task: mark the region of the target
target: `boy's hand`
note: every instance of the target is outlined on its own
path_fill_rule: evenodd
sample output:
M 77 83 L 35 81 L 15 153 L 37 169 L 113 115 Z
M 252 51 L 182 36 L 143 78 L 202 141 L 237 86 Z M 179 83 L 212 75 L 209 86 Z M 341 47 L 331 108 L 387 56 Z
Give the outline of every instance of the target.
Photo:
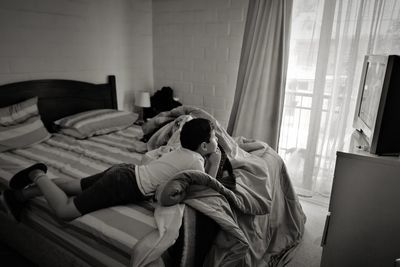
M 208 161 L 212 164 L 214 163 L 219 165 L 219 163 L 221 159 L 221 152 L 219 148 L 217 147 L 216 151 L 212 153 L 209 155 L 208 156 Z
M 215 178 L 217 174 L 219 166 L 221 159 L 221 152 L 218 147 L 217 150 L 206 157 L 207 161 L 206 162 L 206 166 L 205 168 L 207 173 L 213 177 Z

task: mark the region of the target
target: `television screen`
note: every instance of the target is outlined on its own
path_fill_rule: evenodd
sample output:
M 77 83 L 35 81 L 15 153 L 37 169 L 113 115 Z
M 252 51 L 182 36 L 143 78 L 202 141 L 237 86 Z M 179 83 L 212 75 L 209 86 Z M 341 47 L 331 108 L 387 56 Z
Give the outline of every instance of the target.
M 363 142 L 362 149 L 378 155 L 398 155 L 400 152 L 400 94 L 400 56 L 394 55 L 367 55 L 365 58 L 362 71 L 356 110 L 354 120 L 353 127 L 357 130 L 364 141 Z
M 379 103 L 382 91 L 383 82 L 385 74 L 386 68 L 386 64 L 383 62 L 373 62 L 369 61 L 371 62 L 367 62 L 367 67 L 363 90 L 362 91 L 362 95 L 359 112 L 359 117 L 362 119 L 369 129 L 373 129 L 378 111 Z

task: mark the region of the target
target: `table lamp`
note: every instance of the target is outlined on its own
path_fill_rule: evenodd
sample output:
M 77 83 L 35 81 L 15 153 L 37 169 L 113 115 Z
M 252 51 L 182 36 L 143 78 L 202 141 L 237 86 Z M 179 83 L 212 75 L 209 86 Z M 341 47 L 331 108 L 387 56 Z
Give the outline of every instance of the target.
M 150 100 L 150 93 L 148 92 L 139 92 L 137 95 L 136 99 L 135 97 L 135 106 L 139 107 L 140 109 L 139 113 L 139 117 L 137 121 L 135 123 L 139 125 L 143 124 L 144 122 L 143 112 L 143 108 L 146 108 L 151 107 Z

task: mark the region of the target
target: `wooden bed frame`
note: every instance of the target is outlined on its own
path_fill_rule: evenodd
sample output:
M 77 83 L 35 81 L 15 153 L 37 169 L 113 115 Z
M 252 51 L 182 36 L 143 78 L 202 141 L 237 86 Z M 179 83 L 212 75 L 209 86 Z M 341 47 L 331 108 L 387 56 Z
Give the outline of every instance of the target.
M 0 86 L 0 107 L 11 105 L 36 96 L 39 98 L 38 105 L 42 120 L 48 130 L 54 132 L 52 122 L 63 117 L 85 111 L 95 109 L 107 108 L 112 109 L 117 109 L 116 84 L 116 76 L 110 75 L 107 83 L 101 84 L 96 84 L 79 81 L 55 79 L 35 80 L 12 83 Z
M 0 107 L 11 105 L 38 95 L 38 106 L 42 121 L 50 132 L 55 132 L 53 122 L 63 117 L 88 110 L 106 108 L 117 109 L 116 86 L 116 77 L 110 74 L 107 83 L 97 84 L 79 81 L 55 79 L 24 81 L 0 86 Z M 18 225 L 5 215 L 0 213 L 0 238 L 11 247 L 40 267 L 65 266 L 94 266 L 92 259 L 83 259 L 71 249 L 61 244 L 54 237 L 48 236 L 23 220 Z M 205 225 L 215 225 L 210 219 L 187 206 L 178 240 L 170 250 L 178 255 L 186 255 L 180 259 L 172 259 L 171 266 L 201 266 L 210 244 L 211 235 L 195 235 Z M 207 231 L 212 234 L 216 232 Z

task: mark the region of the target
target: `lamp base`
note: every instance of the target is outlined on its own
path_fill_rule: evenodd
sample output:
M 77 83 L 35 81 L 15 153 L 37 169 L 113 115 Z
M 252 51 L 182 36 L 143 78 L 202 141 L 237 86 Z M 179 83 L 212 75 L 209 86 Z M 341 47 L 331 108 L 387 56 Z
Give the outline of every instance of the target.
M 145 123 L 144 116 L 143 108 L 140 108 L 139 113 L 138 119 L 133 123 L 136 125 L 143 125 Z

